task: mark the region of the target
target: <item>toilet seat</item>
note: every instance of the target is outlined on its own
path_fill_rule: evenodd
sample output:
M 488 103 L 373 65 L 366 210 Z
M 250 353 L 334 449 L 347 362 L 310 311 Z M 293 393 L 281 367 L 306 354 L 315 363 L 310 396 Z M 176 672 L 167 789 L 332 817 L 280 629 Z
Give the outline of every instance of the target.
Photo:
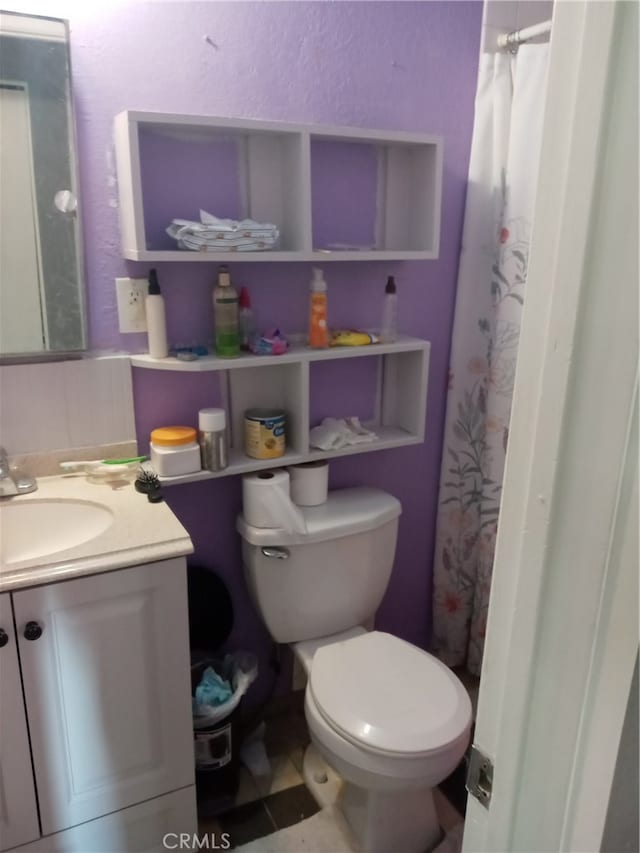
M 426 757 L 455 748 L 461 740 L 466 744 L 472 713 L 470 699 L 462 684 L 448 668 L 433 656 L 393 635 L 375 631 L 321 647 L 314 654 L 308 686 L 309 703 L 331 729 L 342 738 L 362 750 L 384 757 L 400 759 Z
M 387 790 L 429 786 L 442 780 L 456 767 L 466 748 L 467 739 L 462 740 L 458 750 L 430 755 L 403 756 L 379 753 L 346 739 L 337 729 L 328 723 L 318 708 L 308 688 L 305 695 L 305 715 L 311 739 L 325 759 L 344 780 L 368 789 Z

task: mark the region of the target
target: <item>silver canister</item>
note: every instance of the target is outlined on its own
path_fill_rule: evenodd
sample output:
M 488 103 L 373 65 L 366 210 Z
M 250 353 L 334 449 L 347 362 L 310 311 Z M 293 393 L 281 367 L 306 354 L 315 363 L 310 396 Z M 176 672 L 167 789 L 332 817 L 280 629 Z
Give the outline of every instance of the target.
M 228 464 L 226 419 L 225 410 L 217 408 L 206 408 L 199 411 L 199 432 L 198 436 L 201 454 L 202 468 L 213 472 L 220 471 L 226 468 Z

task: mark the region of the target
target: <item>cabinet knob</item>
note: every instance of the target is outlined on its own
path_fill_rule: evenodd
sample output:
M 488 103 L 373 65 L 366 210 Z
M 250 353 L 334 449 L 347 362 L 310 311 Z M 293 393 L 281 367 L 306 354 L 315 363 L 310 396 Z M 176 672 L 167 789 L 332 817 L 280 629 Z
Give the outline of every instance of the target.
M 27 640 L 32 641 L 37 640 L 42 635 L 43 631 L 42 627 L 35 621 L 28 621 L 25 627 L 23 635 Z
M 5 646 L 9 642 L 9 638 L 7 632 L 2 628 L 0 628 L 0 648 Z

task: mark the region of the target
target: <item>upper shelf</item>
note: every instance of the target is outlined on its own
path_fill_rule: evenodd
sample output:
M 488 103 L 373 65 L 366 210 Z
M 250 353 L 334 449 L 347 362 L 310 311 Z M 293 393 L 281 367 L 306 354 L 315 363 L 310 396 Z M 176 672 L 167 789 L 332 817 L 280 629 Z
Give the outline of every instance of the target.
M 332 347 L 325 349 L 313 349 L 306 347 L 292 347 L 284 354 L 275 356 L 246 354 L 231 358 L 224 358 L 214 355 L 201 357 L 193 361 L 183 361 L 173 357 L 157 359 L 147 354 L 130 355 L 131 366 L 148 369 L 171 371 L 204 372 L 292 363 L 332 360 L 346 358 L 382 355 L 427 349 L 430 344 L 426 341 L 404 335 L 393 343 L 350 347 Z
M 307 262 L 434 259 L 438 257 L 442 179 L 442 138 L 433 135 L 197 116 L 127 111 L 115 117 L 115 142 L 119 184 L 122 249 L 125 258 L 138 261 L 221 262 L 290 261 Z M 173 218 L 197 219 L 201 208 L 218 216 L 239 219 L 247 217 L 276 224 L 281 232 L 278 251 L 246 252 L 200 252 L 179 250 L 164 230 Z
M 391 261 L 426 260 L 434 259 L 438 256 L 422 251 L 349 250 L 322 250 L 306 252 L 298 251 L 262 251 L 240 252 L 222 252 L 174 250 L 123 250 L 123 257 L 128 260 L 153 263 L 164 262 L 230 263 L 235 262 L 306 262 L 321 263 L 337 261 Z

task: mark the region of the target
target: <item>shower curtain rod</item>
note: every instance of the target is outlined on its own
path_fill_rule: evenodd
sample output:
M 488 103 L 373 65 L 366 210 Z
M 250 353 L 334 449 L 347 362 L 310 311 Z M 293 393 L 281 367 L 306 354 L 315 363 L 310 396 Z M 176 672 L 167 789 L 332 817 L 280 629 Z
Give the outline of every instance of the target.
M 499 48 L 505 48 L 511 46 L 516 46 L 540 35 L 550 33 L 552 28 L 552 21 L 548 20 L 507 34 L 500 34 L 497 39 L 497 44 Z

